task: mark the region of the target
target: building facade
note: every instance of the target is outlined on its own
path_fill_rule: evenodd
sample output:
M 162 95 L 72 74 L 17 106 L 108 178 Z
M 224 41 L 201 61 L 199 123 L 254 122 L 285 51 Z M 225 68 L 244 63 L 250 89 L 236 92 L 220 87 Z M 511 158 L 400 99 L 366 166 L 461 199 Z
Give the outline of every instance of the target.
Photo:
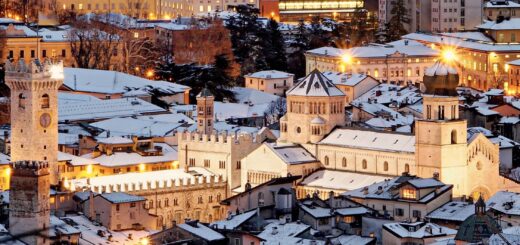
M 357 47 L 349 49 L 341 49 L 326 47 L 310 50 L 305 53 L 306 59 L 306 71 L 308 73 L 315 69 L 338 72 L 355 73 L 369 75 L 381 82 L 395 83 L 403 85 L 409 83 L 420 83 L 425 70 L 435 62 L 438 57 L 439 52 L 423 45 L 404 41 L 406 42 L 384 45 L 375 45 L 363 47 Z

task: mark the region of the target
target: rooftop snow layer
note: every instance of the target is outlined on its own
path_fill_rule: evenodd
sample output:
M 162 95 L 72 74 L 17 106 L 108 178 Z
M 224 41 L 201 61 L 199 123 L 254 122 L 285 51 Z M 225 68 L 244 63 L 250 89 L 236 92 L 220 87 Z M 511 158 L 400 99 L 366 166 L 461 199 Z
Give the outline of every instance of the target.
M 333 131 L 325 138 L 319 142 L 319 144 L 336 145 L 345 147 L 367 149 L 372 150 L 397 152 L 415 153 L 415 136 L 410 134 L 394 133 L 382 132 L 363 130 L 342 128 L 338 128 Z

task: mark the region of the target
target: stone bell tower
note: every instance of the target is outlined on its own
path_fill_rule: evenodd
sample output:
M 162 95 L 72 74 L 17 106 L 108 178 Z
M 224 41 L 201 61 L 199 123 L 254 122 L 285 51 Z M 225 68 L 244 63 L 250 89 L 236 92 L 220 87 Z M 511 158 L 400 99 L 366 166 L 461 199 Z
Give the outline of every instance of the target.
M 459 81 L 459 76 L 456 70 L 447 64 L 439 61 L 425 71 L 424 82 L 426 90 L 423 94 L 423 118 L 416 121 L 416 151 L 417 171 L 418 177 L 430 178 L 437 174 L 441 181 L 445 183 L 454 185 L 453 192 L 454 196 L 460 196 L 465 194 L 466 185 L 465 181 L 467 168 L 466 169 L 467 157 L 467 121 L 459 118 L 459 101 L 456 89 Z
M 43 245 L 50 244 L 48 234 L 48 230 L 50 222 L 50 206 L 49 202 L 50 192 L 50 179 L 49 164 L 44 161 L 19 161 L 10 163 L 13 171 L 10 183 L 9 225 L 9 232 L 14 236 L 20 236 L 20 240 L 27 244 Z
M 63 82 L 63 63 L 51 64 L 49 60 L 42 64 L 39 60 L 34 60 L 28 64 L 21 60 L 17 64 L 5 63 L 6 74 L 5 81 L 10 90 L 11 98 L 11 161 L 15 162 L 23 160 L 45 161 L 49 163 L 50 181 L 52 185 L 58 184 L 57 160 L 58 146 L 58 100 L 57 102 L 58 89 Z
M 214 106 L 214 97 L 208 89 L 204 88 L 196 97 L 197 103 L 197 131 L 204 134 L 208 135 L 213 132 Z

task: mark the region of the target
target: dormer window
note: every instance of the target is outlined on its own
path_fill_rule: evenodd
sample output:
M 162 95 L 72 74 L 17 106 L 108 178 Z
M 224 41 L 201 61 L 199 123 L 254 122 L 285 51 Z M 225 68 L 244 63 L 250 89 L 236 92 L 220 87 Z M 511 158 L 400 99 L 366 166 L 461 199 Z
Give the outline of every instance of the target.
M 402 191 L 402 198 L 405 199 L 417 199 L 417 194 L 416 189 L 409 187 L 404 187 Z

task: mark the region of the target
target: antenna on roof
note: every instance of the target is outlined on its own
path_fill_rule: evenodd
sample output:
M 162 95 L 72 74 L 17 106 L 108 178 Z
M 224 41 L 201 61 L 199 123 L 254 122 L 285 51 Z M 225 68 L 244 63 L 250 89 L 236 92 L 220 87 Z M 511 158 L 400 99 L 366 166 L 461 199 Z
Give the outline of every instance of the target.
M 114 72 L 114 77 L 113 84 L 113 88 L 115 88 L 117 81 L 117 73 L 119 72 L 115 71 Z
M 74 89 L 76 92 L 77 88 L 77 78 L 75 73 L 74 75 Z

